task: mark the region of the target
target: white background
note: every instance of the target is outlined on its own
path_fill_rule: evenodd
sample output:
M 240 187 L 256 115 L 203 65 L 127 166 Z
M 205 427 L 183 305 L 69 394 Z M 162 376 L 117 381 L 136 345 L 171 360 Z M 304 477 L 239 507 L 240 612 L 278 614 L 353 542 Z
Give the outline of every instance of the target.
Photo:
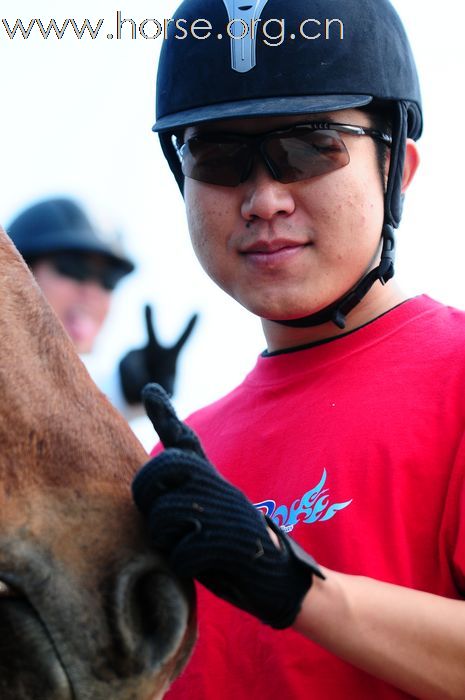
M 107 31 L 116 31 L 116 10 L 139 23 L 146 18 L 169 19 L 178 2 L 156 0 L 117 4 L 108 0 L 3 0 L 0 15 L 12 25 L 18 17 L 26 23 L 36 16 L 46 24 L 53 16 L 60 25 L 66 17 L 74 17 L 79 26 L 87 16 L 94 26 L 99 18 L 105 18 L 105 30 L 97 40 L 78 40 L 68 31 L 63 40 L 41 38 L 35 30 L 30 38 L 10 40 L 0 25 L 1 113 L 0 221 L 4 227 L 20 208 L 39 198 L 57 194 L 76 196 L 106 231 L 120 230 L 125 249 L 137 264 L 137 272 L 127 278 L 115 294 L 112 311 L 97 346 L 97 360 L 108 365 L 114 362 L 124 351 L 144 341 L 142 306 L 146 301 L 154 304 L 157 329 L 164 342 L 174 342 L 192 311 L 199 311 L 202 317 L 182 357 L 175 403 L 181 416 L 225 393 L 240 381 L 264 346 L 259 322 L 221 292 L 205 276 L 191 252 L 180 195 L 153 133 L 156 62 L 162 40 L 131 39 L 128 27 L 120 40 L 106 40 Z M 461 0 L 446 1 L 432 11 L 423 0 L 396 0 L 395 4 L 404 21 L 417 60 L 424 100 L 425 128 L 421 142 L 422 166 L 408 195 L 399 238 L 397 273 L 410 293 L 424 291 L 445 302 L 465 309 L 464 260 L 465 256 L 464 193 L 465 132 L 462 122 L 464 116 L 465 10 Z M 147 446 L 152 442 L 152 433 L 142 424 L 138 432 Z

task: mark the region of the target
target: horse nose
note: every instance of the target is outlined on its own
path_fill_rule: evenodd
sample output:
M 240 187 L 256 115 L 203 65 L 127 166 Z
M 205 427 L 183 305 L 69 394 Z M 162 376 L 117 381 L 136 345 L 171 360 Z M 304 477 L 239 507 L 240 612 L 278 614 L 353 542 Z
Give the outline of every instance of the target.
M 193 584 L 182 583 L 174 577 L 164 562 L 155 555 L 148 555 L 131 562 L 118 576 L 110 596 L 108 615 L 117 663 L 118 675 L 125 676 L 151 671 L 156 672 L 178 649 L 183 641 L 189 621 L 189 613 L 193 600 Z

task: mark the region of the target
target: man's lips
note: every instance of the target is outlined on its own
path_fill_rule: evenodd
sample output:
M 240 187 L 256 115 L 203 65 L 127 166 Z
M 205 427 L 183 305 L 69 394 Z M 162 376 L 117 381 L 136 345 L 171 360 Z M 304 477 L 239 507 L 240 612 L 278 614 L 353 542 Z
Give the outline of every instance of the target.
M 254 264 L 264 266 L 273 266 L 278 265 L 294 258 L 304 251 L 308 247 L 312 245 L 311 242 L 307 242 L 283 239 L 275 239 L 270 241 L 266 240 L 260 240 L 242 248 L 239 253 L 248 259 L 248 261 Z

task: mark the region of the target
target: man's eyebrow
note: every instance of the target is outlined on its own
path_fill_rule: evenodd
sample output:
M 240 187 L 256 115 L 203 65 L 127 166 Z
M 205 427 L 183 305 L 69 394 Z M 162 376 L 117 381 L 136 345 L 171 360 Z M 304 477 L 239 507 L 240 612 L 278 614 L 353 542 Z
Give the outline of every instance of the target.
M 326 122 L 331 123 L 337 123 L 337 119 L 325 114 L 314 115 L 306 113 L 301 115 L 281 115 L 285 118 L 290 116 L 301 117 L 303 121 L 295 122 L 282 122 L 283 129 L 287 126 L 291 127 L 298 124 Z M 191 125 L 185 129 L 192 128 L 194 136 L 200 133 L 212 133 L 218 131 L 218 133 L 241 133 L 227 128 L 226 123 L 224 128 L 219 129 L 215 128 L 211 129 L 211 123 L 208 122 Z M 179 132 L 174 135 L 181 136 L 185 135 L 185 130 L 183 135 Z M 275 129 L 278 130 L 279 126 Z M 277 116 L 273 117 L 277 119 Z
M 309 115 L 307 116 L 312 117 L 309 121 L 310 122 L 318 122 L 337 123 L 338 119 L 334 117 L 333 118 L 330 114 L 318 113 L 319 114 Z
M 329 114 L 322 113 L 312 114 L 307 113 L 300 115 L 283 115 L 283 117 L 293 116 L 298 117 L 302 117 L 302 121 L 286 124 L 282 123 L 282 127 L 278 126 L 271 131 L 290 128 L 295 124 L 296 125 L 326 123 L 330 124 L 335 123 L 339 123 L 337 116 L 332 116 Z M 231 133 L 232 134 L 241 133 L 226 128 L 222 129 L 211 129 L 211 123 L 206 122 L 186 127 L 185 132 L 178 131 L 175 135 L 178 141 L 178 144 L 182 145 L 187 140 L 185 136 L 187 128 L 191 128 L 192 132 L 188 138 L 190 138 L 204 134 L 216 133 L 221 134 Z

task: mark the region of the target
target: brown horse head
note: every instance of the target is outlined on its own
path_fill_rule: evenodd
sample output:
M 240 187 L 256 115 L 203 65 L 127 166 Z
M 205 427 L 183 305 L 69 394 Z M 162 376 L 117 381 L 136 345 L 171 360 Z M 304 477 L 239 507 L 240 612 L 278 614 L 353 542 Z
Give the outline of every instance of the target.
M 0 233 L 0 491 L 0 700 L 153 700 L 160 697 L 187 660 L 195 635 L 192 588 L 176 580 L 161 557 L 150 550 L 130 494 L 130 479 L 148 457 L 125 422 L 94 385 L 27 268 L 5 234 Z

